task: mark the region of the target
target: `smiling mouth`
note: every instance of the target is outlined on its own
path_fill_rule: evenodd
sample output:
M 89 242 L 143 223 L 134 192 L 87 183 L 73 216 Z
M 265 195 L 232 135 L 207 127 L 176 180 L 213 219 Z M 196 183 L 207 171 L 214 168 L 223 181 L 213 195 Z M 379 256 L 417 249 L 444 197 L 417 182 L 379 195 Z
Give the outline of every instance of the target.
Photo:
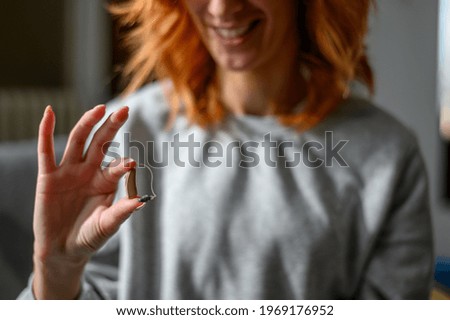
M 213 27 L 213 30 L 222 38 L 226 40 L 230 40 L 242 38 L 248 34 L 259 24 L 259 20 L 256 20 L 247 25 L 242 27 L 232 28 L 223 28 Z

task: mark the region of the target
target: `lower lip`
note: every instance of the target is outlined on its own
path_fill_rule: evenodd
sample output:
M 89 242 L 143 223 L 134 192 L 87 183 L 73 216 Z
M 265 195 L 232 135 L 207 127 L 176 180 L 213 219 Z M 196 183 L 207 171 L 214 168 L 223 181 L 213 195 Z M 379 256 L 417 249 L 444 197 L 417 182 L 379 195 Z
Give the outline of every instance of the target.
M 235 47 L 240 45 L 247 41 L 255 32 L 258 27 L 260 23 L 256 24 L 256 25 L 251 27 L 251 29 L 241 36 L 233 38 L 225 38 L 219 34 L 216 30 L 212 29 L 213 34 L 217 37 L 224 46 Z

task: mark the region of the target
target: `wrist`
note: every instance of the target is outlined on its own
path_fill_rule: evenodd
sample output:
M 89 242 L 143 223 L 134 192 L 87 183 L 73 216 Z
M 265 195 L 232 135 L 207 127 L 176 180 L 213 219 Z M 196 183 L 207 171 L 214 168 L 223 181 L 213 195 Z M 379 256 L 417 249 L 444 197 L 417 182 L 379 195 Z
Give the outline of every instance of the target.
M 75 263 L 71 261 L 66 261 L 55 259 L 42 260 L 35 257 L 34 260 L 34 277 L 32 287 L 33 292 L 36 299 L 75 299 L 79 296 L 81 289 L 81 280 L 84 269 L 85 263 L 79 262 Z

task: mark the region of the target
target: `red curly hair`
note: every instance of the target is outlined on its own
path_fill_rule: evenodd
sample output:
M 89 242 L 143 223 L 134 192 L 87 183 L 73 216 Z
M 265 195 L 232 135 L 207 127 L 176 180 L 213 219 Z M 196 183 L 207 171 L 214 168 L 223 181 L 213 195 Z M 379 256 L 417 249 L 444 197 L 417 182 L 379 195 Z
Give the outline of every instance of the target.
M 171 98 L 171 121 L 177 116 L 182 100 L 189 121 L 204 127 L 220 123 L 226 114 L 226 110 L 220 102 L 215 74 L 215 63 L 202 41 L 182 1 L 154 0 L 127 0 L 110 6 L 110 10 L 118 19 L 119 26 L 126 28 L 123 41 L 132 55 L 123 70 L 123 75 L 131 80 L 124 93 L 131 93 L 152 79 L 170 79 L 174 88 Z M 283 124 L 305 130 L 317 124 L 333 111 L 345 96 L 350 82 L 356 78 L 364 83 L 372 93 L 374 85 L 372 72 L 366 57 L 364 42 L 370 8 L 373 0 L 359 0 L 355 1 L 341 0 L 298 0 L 298 26 L 300 41 L 300 65 L 305 74 L 306 90 L 305 104 L 301 111 L 280 109 L 273 111 Z

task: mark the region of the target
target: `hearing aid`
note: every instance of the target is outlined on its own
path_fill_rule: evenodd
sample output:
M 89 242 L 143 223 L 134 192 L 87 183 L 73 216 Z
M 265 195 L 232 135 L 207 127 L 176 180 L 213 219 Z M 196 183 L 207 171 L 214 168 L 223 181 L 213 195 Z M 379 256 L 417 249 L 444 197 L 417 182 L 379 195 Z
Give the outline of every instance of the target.
M 126 175 L 125 180 L 125 186 L 127 193 L 129 199 L 133 199 L 137 197 L 138 193 L 137 191 L 136 178 L 136 171 L 133 167 Z M 148 202 L 149 201 L 153 199 L 148 195 L 145 195 L 138 199 L 139 202 L 144 203 Z

